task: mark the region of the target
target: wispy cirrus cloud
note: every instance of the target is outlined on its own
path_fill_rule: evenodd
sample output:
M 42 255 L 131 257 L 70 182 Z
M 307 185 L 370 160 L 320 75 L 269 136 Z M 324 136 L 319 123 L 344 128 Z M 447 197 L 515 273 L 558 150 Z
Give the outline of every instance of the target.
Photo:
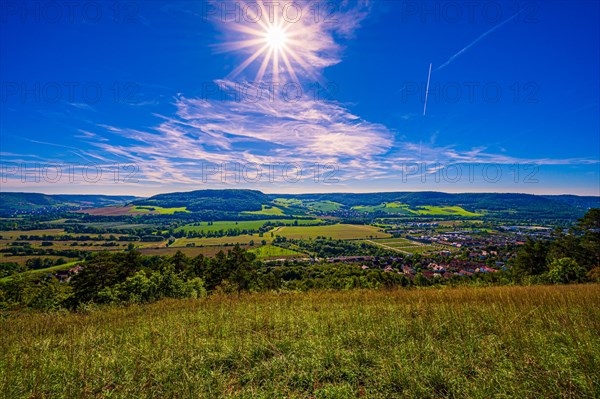
M 288 102 L 279 100 L 271 101 L 265 98 L 257 102 L 224 102 L 182 98 L 177 101 L 177 115 L 182 119 L 178 122 L 202 131 L 201 140 L 211 140 L 218 137 L 229 145 L 246 141 L 258 143 L 265 146 L 263 153 L 282 156 L 292 147 L 295 153 L 302 156 L 343 158 L 348 157 L 369 157 L 386 152 L 392 146 L 393 133 L 383 125 L 366 121 L 355 115 L 342 105 L 331 101 L 317 101 L 305 97 L 293 102 Z M 176 124 L 177 120 L 169 123 Z
M 265 99 L 253 102 L 222 101 L 180 97 L 174 101 L 177 111 L 170 117 L 161 116 L 162 122 L 154 128 L 145 131 L 105 126 L 100 127 L 127 140 L 127 145 L 95 140 L 93 145 L 103 152 L 113 154 L 123 161 L 142 164 L 148 171 L 147 178 L 152 181 L 165 181 L 192 184 L 201 178 L 201 164 L 206 163 L 218 164 L 231 163 L 270 165 L 277 164 L 293 164 L 307 170 L 315 163 L 336 165 L 339 169 L 338 177 L 355 180 L 395 178 L 405 169 L 407 164 L 423 163 L 430 166 L 428 172 L 435 173 L 435 164 L 508 164 L 575 165 L 594 164 L 598 161 L 581 158 L 556 159 L 546 158 L 522 158 L 492 152 L 485 146 L 461 149 L 456 146 L 438 146 L 435 142 L 417 143 L 400 139 L 401 135 L 383 125 L 367 121 L 350 112 L 345 105 L 330 101 L 318 102 L 305 98 L 294 103 Z
M 180 98 L 175 101 L 177 112 L 172 117 L 161 116 L 162 122 L 151 129 L 140 130 L 101 125 L 99 133 L 84 136 L 83 140 L 89 139 L 89 144 L 104 153 L 110 154 L 122 162 L 132 162 L 158 166 L 152 174 L 153 178 L 170 179 L 176 176 L 183 181 L 188 181 L 185 176 L 197 177 L 200 171 L 198 166 L 202 163 L 226 163 L 293 164 L 306 168 L 315 163 L 345 165 L 365 164 L 385 155 L 393 146 L 393 133 L 383 125 L 368 122 L 351 113 L 342 105 L 332 102 L 317 102 L 306 98 L 293 103 L 264 100 L 257 103 Z M 96 140 L 104 135 L 119 135 L 119 145 L 105 139 Z M 165 177 L 155 174 L 160 170 L 165 170 Z

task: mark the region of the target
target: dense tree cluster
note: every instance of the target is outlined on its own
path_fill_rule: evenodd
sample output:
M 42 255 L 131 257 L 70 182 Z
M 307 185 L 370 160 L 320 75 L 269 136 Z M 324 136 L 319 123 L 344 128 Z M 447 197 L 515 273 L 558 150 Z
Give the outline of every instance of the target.
M 221 251 L 213 259 L 201 255 L 192 258 L 178 252 L 172 256 L 144 256 L 135 251 L 120 253 L 100 252 L 81 264 L 81 270 L 68 281 L 60 282 L 50 274 L 44 277 L 28 277 L 26 273 L 13 276 L 0 282 L 0 309 L 26 307 L 49 310 L 63 308 L 77 309 L 90 304 L 124 304 L 149 302 L 164 298 L 196 298 L 212 293 L 239 293 L 243 291 L 297 290 L 328 289 L 383 288 L 414 286 L 425 286 L 435 284 L 464 284 L 469 282 L 464 279 L 453 279 L 449 281 L 433 281 L 418 273 L 414 277 L 376 267 L 363 269 L 359 264 L 334 263 L 330 264 L 302 264 L 268 265 L 256 260 L 255 255 L 236 245 L 226 253 Z M 501 283 L 502 276 L 489 276 L 474 277 L 470 282 L 485 281 L 492 283 Z
M 555 283 L 581 282 L 587 280 L 597 280 L 600 273 L 600 208 L 595 208 L 590 210 L 576 225 L 567 231 L 559 230 L 555 231 L 553 240 L 536 240 L 528 239 L 520 250 L 512 268 L 513 276 L 519 280 L 537 281 Z
M 252 190 L 197 190 L 197 191 L 162 194 L 143 200 L 139 200 L 133 203 L 138 205 L 151 206 L 159 206 L 168 208 L 185 206 L 190 212 L 208 210 L 238 212 L 247 211 L 258 211 L 262 209 L 262 204 L 269 202 L 269 198 L 260 191 Z
M 377 246 L 362 242 L 356 242 L 345 240 L 334 240 L 330 238 L 320 237 L 309 240 L 289 239 L 277 236 L 273 243 L 281 247 L 293 249 L 310 254 L 318 258 L 333 258 L 343 256 L 383 256 L 400 257 L 401 255 L 397 252 L 385 249 Z
M 69 258 L 82 258 L 85 256 L 85 252 L 77 249 L 57 249 L 49 248 L 45 249 L 40 247 L 32 247 L 30 243 L 25 242 L 21 243 L 17 242 L 8 247 L 0 249 L 0 253 L 10 254 L 12 256 L 59 256 Z M 15 244 L 22 244 L 20 245 L 13 245 Z

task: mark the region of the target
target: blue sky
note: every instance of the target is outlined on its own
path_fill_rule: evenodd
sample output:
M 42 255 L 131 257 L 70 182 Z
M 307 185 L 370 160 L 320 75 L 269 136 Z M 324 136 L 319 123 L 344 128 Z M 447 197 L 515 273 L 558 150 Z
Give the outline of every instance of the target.
M 600 119 L 599 2 L 414 2 L 403 1 L 283 3 L 258 18 L 254 6 L 241 2 L 87 2 L 70 7 L 62 2 L 4 2 L 1 11 L 1 124 L 2 190 L 59 193 L 98 193 L 148 195 L 162 192 L 208 188 L 253 188 L 269 192 L 390 191 L 507 192 L 600 194 Z M 244 62 L 264 46 L 265 50 L 243 68 Z M 426 113 L 423 112 L 431 63 Z M 280 63 L 273 67 L 275 53 Z

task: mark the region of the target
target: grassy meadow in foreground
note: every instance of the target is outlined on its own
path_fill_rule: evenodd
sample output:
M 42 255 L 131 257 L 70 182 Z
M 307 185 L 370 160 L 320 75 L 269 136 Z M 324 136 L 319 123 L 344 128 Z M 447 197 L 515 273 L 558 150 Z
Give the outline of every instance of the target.
M 111 397 L 202 398 L 234 397 L 245 398 L 290 398 L 503 397 L 598 397 L 600 393 L 600 285 L 551 286 L 324 292 L 214 296 L 201 300 L 168 300 L 149 305 L 93 310 L 81 313 L 51 314 L 9 314 L 0 321 L 1 344 L 0 383 L 3 398 Z

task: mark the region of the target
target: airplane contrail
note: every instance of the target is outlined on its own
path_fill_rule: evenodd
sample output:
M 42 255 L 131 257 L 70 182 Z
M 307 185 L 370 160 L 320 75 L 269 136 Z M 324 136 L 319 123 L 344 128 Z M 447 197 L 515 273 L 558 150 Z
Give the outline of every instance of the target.
M 521 13 L 524 10 L 522 9 L 514 14 L 514 15 L 485 32 L 478 37 L 472 42 L 452 56 L 444 63 L 438 67 L 437 67 L 435 71 L 440 70 L 448 65 L 452 62 L 463 53 L 473 46 L 488 35 L 494 31 L 507 23 Z
M 432 66 L 432 63 L 430 63 L 428 75 L 428 77 L 426 89 L 424 105 L 423 116 L 425 116 L 426 112 L 427 103 L 429 87 L 430 83 L 430 79 Z

